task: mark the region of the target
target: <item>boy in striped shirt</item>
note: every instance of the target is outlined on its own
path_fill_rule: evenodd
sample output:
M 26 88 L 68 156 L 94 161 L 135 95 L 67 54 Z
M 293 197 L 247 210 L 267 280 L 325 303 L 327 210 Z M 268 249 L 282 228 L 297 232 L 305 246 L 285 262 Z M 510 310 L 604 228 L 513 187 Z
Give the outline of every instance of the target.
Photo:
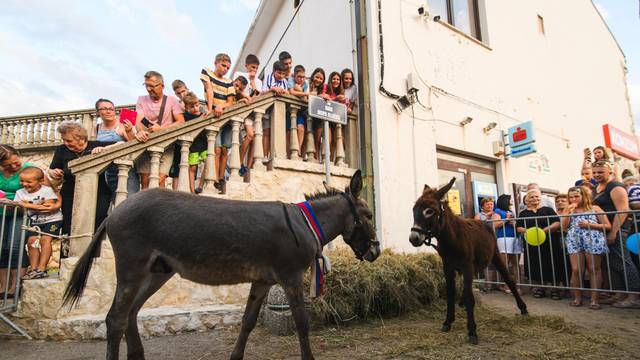
M 214 72 L 207 68 L 202 69 L 200 78 L 203 83 L 205 91 L 208 113 L 213 113 L 215 117 L 220 117 L 225 109 L 233 105 L 235 97 L 235 89 L 232 81 L 225 76 L 230 68 L 231 62 L 230 58 L 227 54 L 221 53 L 216 55 L 214 64 L 215 66 Z M 215 183 L 216 188 L 223 192 L 225 180 L 224 174 L 228 158 L 228 150 L 231 146 L 231 122 L 229 122 L 221 128 L 216 140 L 215 155 L 215 165 L 217 181 Z
M 286 76 L 287 72 L 287 68 L 285 64 L 278 60 L 273 65 L 273 72 L 264 78 L 263 85 L 262 94 L 270 92 L 280 95 L 289 94 L 289 85 Z M 263 122 L 263 144 L 264 154 L 267 159 L 270 152 L 270 118 L 271 108 L 265 115 Z

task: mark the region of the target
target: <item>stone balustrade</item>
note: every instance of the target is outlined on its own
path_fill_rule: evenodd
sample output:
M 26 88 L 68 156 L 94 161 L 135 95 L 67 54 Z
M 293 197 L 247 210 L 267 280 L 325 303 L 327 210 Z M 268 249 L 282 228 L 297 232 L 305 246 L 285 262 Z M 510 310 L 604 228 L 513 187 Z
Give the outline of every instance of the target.
M 279 169 L 312 172 L 323 175 L 325 166 L 315 161 L 315 148 L 311 119 L 307 121 L 304 149 L 300 149 L 296 127 L 296 117 L 298 112 L 306 110 L 306 103 L 291 95 L 279 96 L 272 94 L 266 94 L 255 99 L 249 105 L 237 104 L 227 109 L 220 118 L 210 117 L 194 120 L 153 134 L 147 142 L 132 141 L 115 146 L 99 154 L 86 156 L 73 161 L 69 165 L 76 178 L 76 183 L 71 235 L 82 237 L 74 238 L 70 245 L 70 256 L 80 256 L 88 246 L 93 232 L 99 174 L 112 164 L 116 164 L 119 171 L 115 202 L 116 206 L 127 198 L 127 174 L 136 159 L 148 151 L 151 160 L 150 173 L 150 188 L 158 187 L 160 157 L 167 147 L 178 146 L 180 151 L 180 169 L 178 179 L 178 191 L 189 191 L 188 177 L 188 160 L 189 146 L 200 133 L 205 132 L 208 143 L 208 152 L 204 177 L 203 196 L 219 196 L 214 186 L 216 172 L 214 159 L 215 149 L 215 140 L 222 127 L 230 124 L 232 133 L 229 166 L 231 173 L 228 183 L 241 183 L 245 180 L 238 174 L 242 162 L 240 158 L 241 128 L 246 118 L 253 118 L 255 132 L 253 154 L 252 172 Z M 357 118 L 351 115 L 347 126 L 337 125 L 335 129 L 335 159 L 333 167 L 338 174 L 347 173 L 347 169 L 359 167 L 358 129 Z M 263 133 L 262 124 L 265 114 L 269 114 L 271 123 L 270 154 L 264 154 L 262 144 Z M 290 129 L 286 129 L 287 117 L 291 120 Z
M 19 149 L 23 149 L 44 148 L 57 146 L 62 142 L 59 134 L 56 130 L 59 124 L 64 121 L 75 121 L 83 124 L 91 135 L 94 131 L 96 124 L 97 117 L 95 109 L 83 109 L 83 110 L 15 116 L 11 117 L 0 117 L 0 143 L 11 145 Z M 134 109 L 135 105 L 116 106 L 116 112 L 119 115 L 121 109 L 125 108 Z

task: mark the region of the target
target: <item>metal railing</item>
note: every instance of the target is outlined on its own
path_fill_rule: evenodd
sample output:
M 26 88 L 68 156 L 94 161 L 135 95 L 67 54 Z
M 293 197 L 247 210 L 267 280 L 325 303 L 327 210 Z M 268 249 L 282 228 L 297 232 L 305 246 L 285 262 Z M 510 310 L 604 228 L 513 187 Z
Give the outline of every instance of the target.
M 24 247 L 25 243 L 25 229 L 27 222 L 27 217 L 22 215 L 22 211 L 18 206 L 3 205 L 2 210 L 0 226 L 0 289 L 3 293 L 0 297 L 0 321 L 5 323 L 21 335 L 29 339 L 32 339 L 26 332 L 8 318 L 5 314 L 13 312 L 17 309 L 20 297 L 23 273 L 26 268 L 23 262 L 26 256 Z M 11 284 L 15 281 L 15 287 Z
M 517 262 L 517 266 L 507 264 L 508 269 L 517 268 L 517 273 L 512 273 L 517 286 L 548 289 L 633 294 L 640 294 L 640 270 L 631 257 L 626 243 L 629 236 L 637 234 L 633 240 L 640 239 L 640 211 L 636 211 L 585 213 L 528 217 L 518 217 L 496 220 L 488 220 L 496 233 L 498 244 L 515 243 L 512 259 Z M 600 218 L 609 215 L 613 219 L 620 214 L 626 214 L 625 219 L 612 242 L 608 244 L 607 237 L 610 233 L 602 224 Z M 505 284 L 499 279 L 490 279 L 485 268 L 474 281 L 485 286 Z M 505 226 L 515 227 L 515 241 L 499 229 Z M 588 279 L 589 287 L 584 286 Z M 582 230 L 577 232 L 576 227 Z M 531 230 L 537 228 L 542 230 Z

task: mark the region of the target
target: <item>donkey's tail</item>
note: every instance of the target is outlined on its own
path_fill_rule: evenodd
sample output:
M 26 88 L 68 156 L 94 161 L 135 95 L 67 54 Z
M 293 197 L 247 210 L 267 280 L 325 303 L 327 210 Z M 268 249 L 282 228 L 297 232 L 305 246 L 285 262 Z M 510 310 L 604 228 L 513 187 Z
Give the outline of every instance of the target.
M 64 293 L 62 307 L 69 305 L 72 309 L 80 299 L 86 286 L 90 270 L 93 263 L 93 260 L 99 253 L 102 238 L 105 232 L 107 218 L 105 218 L 94 234 L 88 248 L 78 261 L 71 277 L 70 281 L 67 286 Z

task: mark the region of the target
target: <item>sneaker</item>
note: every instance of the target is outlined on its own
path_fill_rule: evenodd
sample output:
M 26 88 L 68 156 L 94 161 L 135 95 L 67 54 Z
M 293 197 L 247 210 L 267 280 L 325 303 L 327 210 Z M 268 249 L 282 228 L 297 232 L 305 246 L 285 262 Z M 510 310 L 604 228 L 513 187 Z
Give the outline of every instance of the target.
M 197 194 L 199 194 L 203 192 L 203 191 L 202 187 L 197 187 L 194 189 L 194 193 Z
M 243 165 L 241 165 L 241 167 L 239 171 L 239 175 L 242 176 L 243 176 L 247 173 L 248 169 Z

